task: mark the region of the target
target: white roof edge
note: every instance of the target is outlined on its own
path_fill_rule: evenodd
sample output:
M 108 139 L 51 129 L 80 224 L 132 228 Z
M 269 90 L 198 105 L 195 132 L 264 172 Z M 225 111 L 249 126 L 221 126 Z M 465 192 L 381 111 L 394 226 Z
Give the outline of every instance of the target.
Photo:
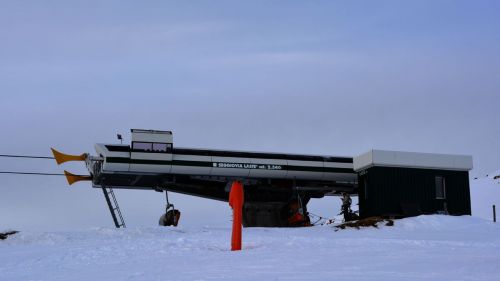
M 159 134 L 172 134 L 172 131 L 157 130 L 147 129 L 131 129 L 131 133 L 142 133 Z
M 473 167 L 473 160 L 471 155 L 459 155 L 411 152 L 393 151 L 379 150 L 372 149 L 372 150 L 353 158 L 354 171 L 358 171 L 375 166 L 412 168 L 431 169 L 453 170 L 462 171 L 470 171 Z

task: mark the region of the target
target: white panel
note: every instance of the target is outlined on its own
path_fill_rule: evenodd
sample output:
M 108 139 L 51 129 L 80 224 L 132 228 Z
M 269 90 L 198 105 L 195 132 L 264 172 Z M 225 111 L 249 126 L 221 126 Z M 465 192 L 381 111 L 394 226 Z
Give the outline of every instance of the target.
M 472 169 L 473 165 L 472 160 L 472 156 L 460 155 L 435 154 L 427 153 L 404 152 L 373 150 L 369 152 L 354 158 L 354 167 L 356 171 L 373 166 L 405 167 L 410 168 L 438 169 L 449 170 L 456 170 L 467 171 Z
M 94 145 L 97 154 L 100 156 L 101 154 L 105 157 L 124 157 L 129 158 L 130 156 L 130 152 L 122 151 L 110 151 L 106 148 L 104 144 L 95 144 L 95 147 Z
M 139 172 L 162 173 L 170 173 L 171 165 L 167 164 L 168 165 L 150 164 L 130 164 L 129 171 L 134 172 Z M 132 152 L 131 155 L 132 160 L 152 160 L 171 161 L 172 157 L 172 154 L 166 153 L 152 153 Z
M 130 157 L 130 153 L 128 152 L 124 152 L 114 151 L 112 152 L 107 149 L 104 144 L 95 144 L 95 149 L 97 154 L 100 156 L 102 155 L 105 159 L 108 157 L 116 157 L 129 159 Z M 102 170 L 105 171 L 123 171 L 125 172 L 129 170 L 129 164 L 127 163 L 109 163 L 105 161 L 104 160 Z
M 211 156 L 195 155 L 187 155 L 177 154 L 173 154 L 173 160 L 190 161 L 203 161 L 210 162 L 212 161 L 212 157 Z
M 290 179 L 309 179 L 322 180 L 323 174 L 323 172 L 307 171 L 298 171 L 288 170 L 287 176 L 286 177 Z M 316 161 L 307 161 L 291 160 L 287 160 L 288 166 L 293 166 L 314 167 L 323 168 L 324 166 L 324 162 Z
M 129 168 L 129 164 L 127 163 L 107 163 L 105 160 L 103 164 L 102 170 L 106 172 L 111 171 L 128 172 Z
M 219 168 L 214 166 L 218 163 L 224 163 L 247 164 L 252 164 L 250 158 L 225 157 L 219 157 L 213 156 L 211 161 L 215 164 L 213 165 L 211 175 L 218 176 L 235 176 L 248 177 L 250 170 L 251 169 L 237 168 Z
M 265 168 L 251 169 L 250 172 L 250 177 L 259 178 L 285 178 L 287 174 L 285 167 L 287 165 L 287 161 L 283 159 L 259 159 L 253 158 L 251 163 L 259 165 L 264 165 Z M 275 165 L 278 167 L 270 167 L 267 165 Z M 273 169 L 280 167 L 282 169 Z
M 353 167 L 355 171 L 357 171 L 368 167 L 373 165 L 373 150 L 371 150 L 359 156 L 353 158 Z
M 141 130 L 134 130 L 132 133 L 132 141 L 147 142 L 171 143 L 173 143 L 173 136 L 171 132 L 164 132 Z
M 329 168 L 342 168 L 353 169 L 353 164 L 351 163 L 346 163 L 328 162 L 324 162 L 324 167 Z
M 172 165 L 171 174 L 180 174 L 203 175 L 210 175 L 212 168 L 211 166 L 207 167 L 189 166 L 184 166 Z M 206 162 L 211 165 L 212 163 L 211 156 L 207 156 L 185 155 L 181 155 L 173 154 L 173 160 L 184 161 L 199 161 Z
M 356 175 L 353 170 L 351 173 L 346 173 L 328 172 L 324 172 L 323 176 L 323 180 L 347 181 L 354 181 L 357 179 L 357 175 Z M 327 168 L 336 168 L 353 169 L 353 164 L 351 163 L 344 163 L 328 162 L 324 162 L 324 167 Z
M 106 157 L 109 152 L 107 149 L 106 149 L 104 144 L 95 144 L 94 147 L 98 156 L 102 155 L 101 154 Z

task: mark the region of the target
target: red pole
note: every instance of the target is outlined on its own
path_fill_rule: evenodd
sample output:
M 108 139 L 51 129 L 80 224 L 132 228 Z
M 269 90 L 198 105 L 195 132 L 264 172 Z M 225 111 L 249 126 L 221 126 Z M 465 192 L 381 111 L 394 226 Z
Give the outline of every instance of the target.
M 239 181 L 233 181 L 230 192 L 229 197 L 229 204 L 233 210 L 233 220 L 232 231 L 231 246 L 231 250 L 234 251 L 241 250 L 242 246 L 242 209 L 244 201 L 244 197 L 243 184 Z

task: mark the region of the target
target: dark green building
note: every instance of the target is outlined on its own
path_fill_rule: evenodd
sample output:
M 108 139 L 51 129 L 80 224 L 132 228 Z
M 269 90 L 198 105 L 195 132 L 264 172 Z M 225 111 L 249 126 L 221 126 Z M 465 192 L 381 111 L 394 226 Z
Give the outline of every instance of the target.
M 354 169 L 358 174 L 359 202 L 360 217 L 364 218 L 372 216 L 381 216 L 400 217 L 413 216 L 421 214 L 434 214 L 438 213 L 454 215 L 471 215 L 469 180 L 468 172 L 472 169 L 472 156 L 388 151 L 372 150 L 353 159 Z

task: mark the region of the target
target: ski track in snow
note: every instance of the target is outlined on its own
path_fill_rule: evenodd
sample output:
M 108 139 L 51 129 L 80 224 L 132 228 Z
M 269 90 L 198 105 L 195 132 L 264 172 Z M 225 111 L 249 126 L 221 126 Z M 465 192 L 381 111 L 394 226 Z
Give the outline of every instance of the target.
M 471 180 L 472 211 L 474 216 L 453 217 L 440 215 L 422 216 L 395 221 L 395 226 L 391 227 L 382 225 L 378 228 L 350 229 L 337 231 L 331 226 L 319 226 L 307 228 L 244 228 L 243 233 L 243 251 L 230 252 L 230 228 L 202 227 L 189 227 L 169 228 L 160 227 L 116 229 L 112 228 L 94 228 L 84 231 L 62 232 L 35 232 L 23 231 L 0 242 L 0 281 L 33 280 L 251 280 L 492 280 L 500 280 L 500 225 L 491 222 L 491 200 L 500 196 L 500 185 L 491 178 Z

